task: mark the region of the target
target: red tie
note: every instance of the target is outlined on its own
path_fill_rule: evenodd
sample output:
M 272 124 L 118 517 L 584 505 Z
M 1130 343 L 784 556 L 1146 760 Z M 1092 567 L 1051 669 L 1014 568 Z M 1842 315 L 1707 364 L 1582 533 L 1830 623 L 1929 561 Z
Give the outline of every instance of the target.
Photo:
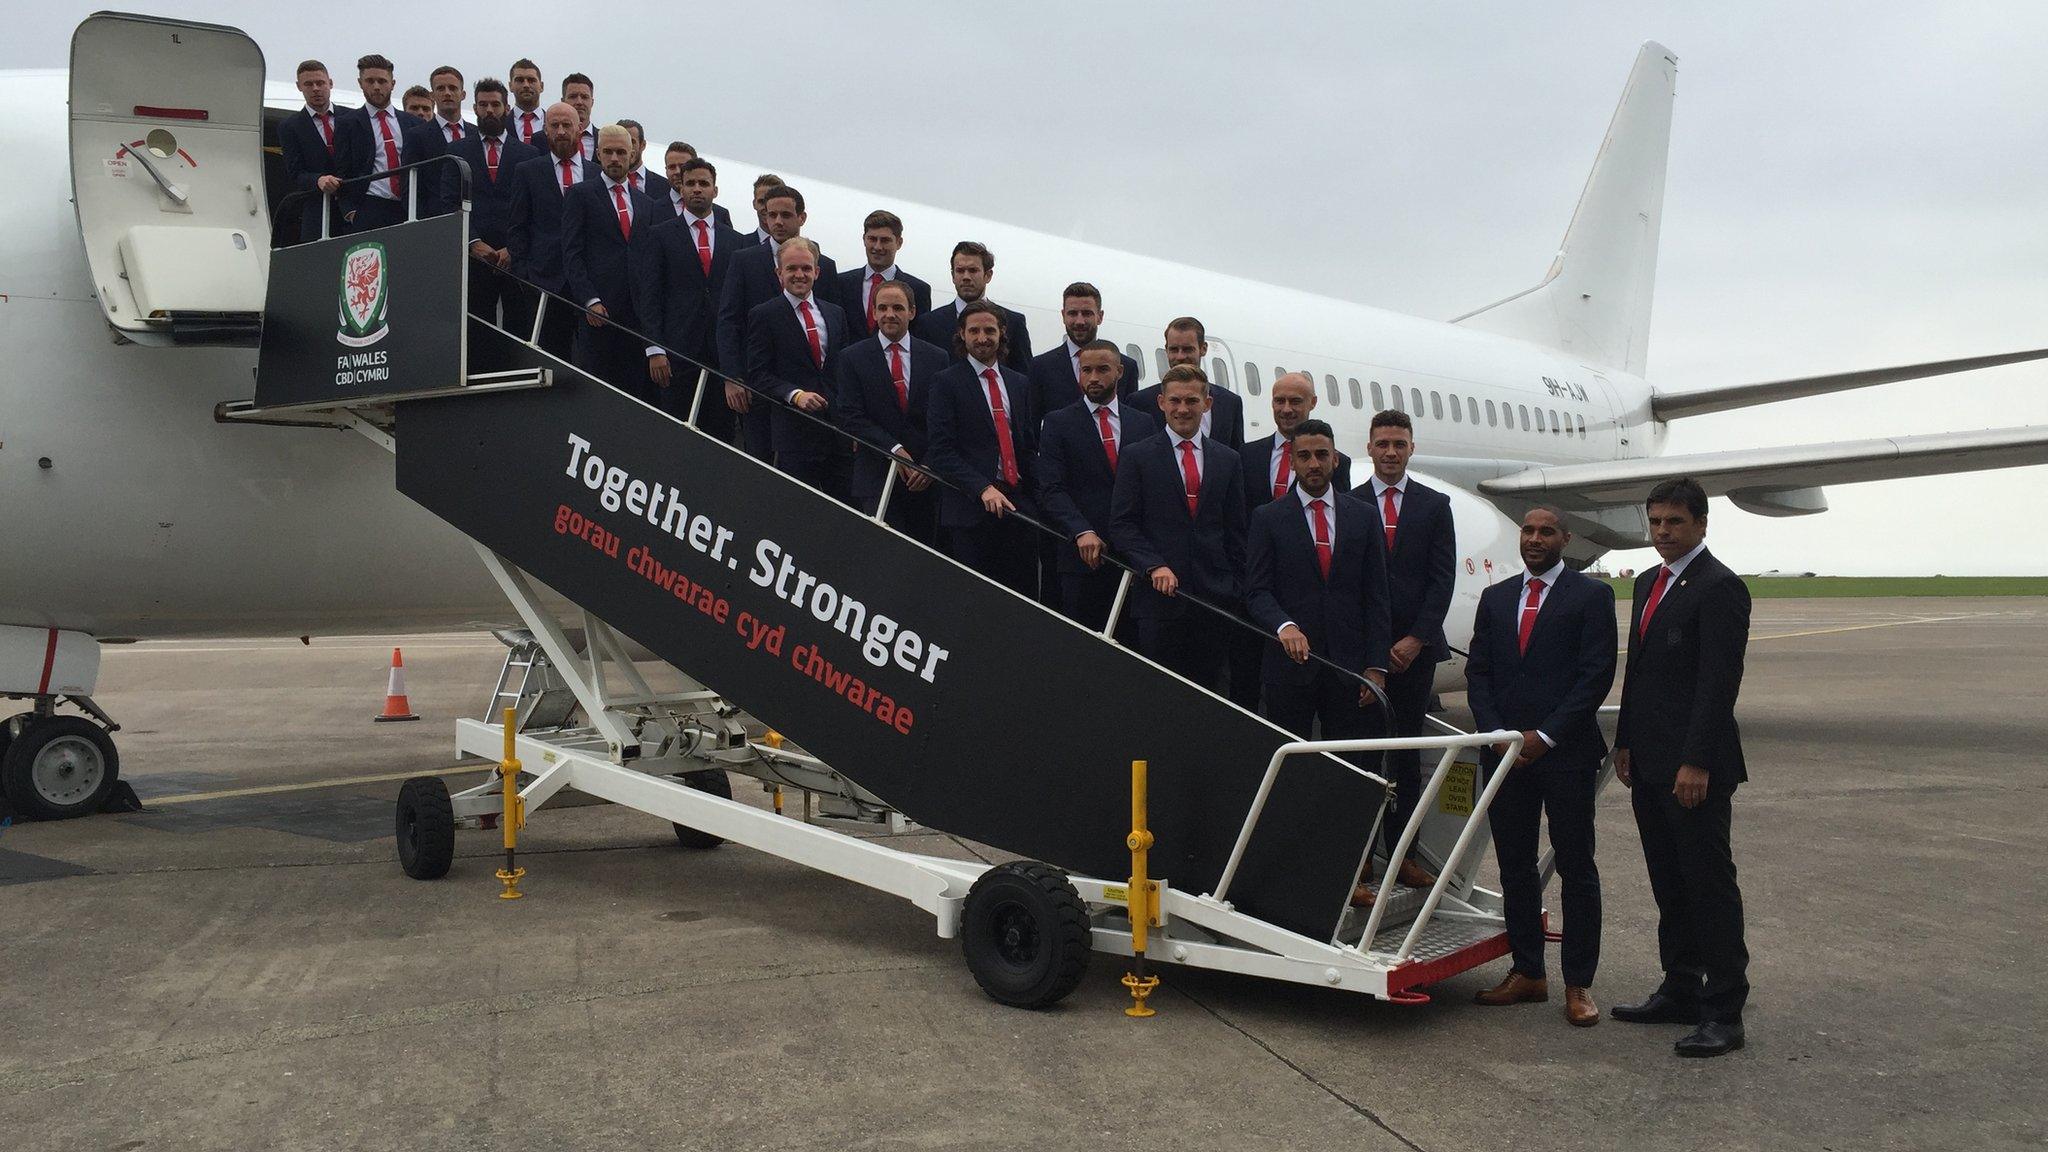
M 713 255 L 706 222 L 701 220 L 695 222 L 696 234 L 696 247 L 700 265 L 705 276 L 710 276 Z
M 1191 518 L 1197 516 L 1201 483 L 1200 474 L 1195 460 L 1194 445 L 1191 440 L 1182 440 L 1179 445 L 1181 456 L 1181 468 L 1188 511 Z
M 630 240 L 631 226 L 631 219 L 627 204 L 624 186 L 615 185 L 611 188 L 614 196 L 618 222 L 623 238 Z
M 1531 578 L 1527 583 L 1527 595 L 1521 612 L 1518 631 L 1518 647 L 1521 654 L 1526 654 L 1531 633 L 1539 610 L 1544 583 L 1541 579 Z
M 462 140 L 462 124 L 458 121 L 452 122 L 449 126 L 450 141 L 454 142 Z
M 1314 535 L 1318 566 L 1322 577 L 1327 580 L 1330 572 L 1332 553 L 1327 520 L 1325 514 L 1323 498 L 1316 498 L 1310 502 L 1309 507 L 1313 521 Z
M 1116 442 L 1106 405 L 1094 409 L 1105 453 L 1112 473 L 1116 470 L 1118 457 Z
M 867 324 L 870 331 L 875 330 L 874 303 L 875 295 L 884 280 L 880 273 L 871 273 L 869 282 L 866 315 Z
M 640 179 L 638 171 L 628 173 L 628 184 L 636 191 L 640 191 Z
M 1273 468 L 1273 500 L 1279 500 L 1285 496 L 1290 486 L 1291 476 L 1288 458 L 1289 443 L 1282 440 L 1282 450 Z
M 395 139 L 391 133 L 388 110 L 379 110 L 378 119 L 383 131 L 383 149 L 388 170 L 395 169 L 401 166 L 399 150 Z M 400 195 L 400 183 L 398 177 L 394 176 L 389 179 L 390 190 L 394 197 Z
M 1657 577 L 1646 600 L 1638 625 L 1638 637 L 1645 635 L 1652 617 L 1664 594 L 1672 574 L 1668 566 L 1660 566 Z
M 908 392 L 901 352 L 901 344 L 893 341 L 889 346 L 889 366 L 892 380 L 896 390 L 900 410 L 907 412 L 908 406 Z
M 1387 549 L 1391 552 L 1394 546 L 1399 518 L 1396 506 L 1395 489 L 1390 487 L 1383 492 L 1382 515 Z
M 496 138 L 488 138 L 486 142 L 486 154 L 488 175 L 491 182 L 495 183 L 498 175 L 499 161 L 499 146 Z
M 822 368 L 824 360 L 824 354 L 819 333 L 816 327 L 811 307 L 807 299 L 799 302 L 799 310 L 812 356 L 816 365 Z
M 572 162 L 565 157 L 561 162 L 561 188 L 568 189 L 573 185 L 573 175 Z
M 335 150 L 329 113 L 318 113 L 315 117 L 330 157 L 334 155 Z
M 523 112 L 521 136 L 523 143 L 531 144 L 533 135 L 535 112 Z
M 1005 484 L 1013 487 L 1017 485 L 1020 479 L 1008 415 L 1004 407 L 999 378 L 994 368 L 988 368 L 982 374 L 988 388 L 989 401 L 997 436 L 1000 456 L 1002 479 Z

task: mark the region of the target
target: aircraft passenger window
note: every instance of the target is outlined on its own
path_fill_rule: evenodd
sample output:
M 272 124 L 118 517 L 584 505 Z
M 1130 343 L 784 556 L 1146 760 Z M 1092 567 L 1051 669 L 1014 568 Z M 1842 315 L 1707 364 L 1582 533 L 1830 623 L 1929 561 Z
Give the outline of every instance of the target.
M 1536 432 L 1541 432 L 1545 431 L 1544 412 L 1540 407 L 1534 410 L 1535 421 L 1534 426 Z
M 1442 399 L 1442 395 L 1439 391 L 1433 390 L 1430 394 L 1432 416 L 1440 420 L 1444 418 L 1444 409 Z
M 1476 398 L 1468 397 L 1466 399 L 1470 423 L 1476 426 L 1480 420 L 1480 411 L 1479 402 Z
M 1143 352 L 1137 344 L 1125 344 L 1125 353 L 1130 356 L 1137 367 L 1139 383 L 1144 380 L 1146 360 Z
M 1392 405 L 1393 410 L 1400 411 L 1405 411 L 1403 392 L 1399 386 L 1391 387 Z
M 1162 379 L 1168 370 L 1169 366 L 1164 347 L 1159 347 L 1155 352 L 1159 375 Z
M 1348 392 L 1352 407 L 1363 409 L 1365 404 L 1363 391 L 1359 381 L 1355 377 L 1347 379 Z
M 1485 407 L 1487 422 L 1489 426 L 1498 426 L 1495 403 L 1492 399 L 1485 400 Z
M 1519 416 L 1519 424 L 1522 430 L 1526 431 L 1530 429 L 1529 409 L 1523 405 L 1516 405 Z
M 1339 393 L 1339 385 L 1334 375 L 1326 373 L 1325 380 L 1328 402 L 1333 405 L 1341 404 Z
M 1551 423 L 1551 431 L 1555 434 L 1561 433 L 1559 414 L 1557 410 L 1551 409 L 1549 412 Z M 1539 417 L 1539 429 L 1541 426 L 1541 421 Z
M 1588 435 L 1585 422 L 1583 416 L 1578 416 L 1576 419 L 1579 437 L 1584 438 Z
M 1423 410 L 1422 398 L 1419 389 L 1409 388 L 1410 410 L 1414 415 L 1420 415 Z
M 1211 381 L 1221 387 L 1234 391 L 1230 376 L 1229 367 L 1225 360 L 1220 357 L 1213 357 L 1211 368 Z
M 1385 406 L 1384 394 L 1381 383 L 1377 381 L 1371 381 L 1370 386 L 1373 406 L 1375 410 L 1384 410 Z
M 1262 384 L 1258 367 L 1255 363 L 1247 361 L 1244 366 L 1244 377 L 1248 393 L 1255 397 L 1262 394 Z
M 1455 394 L 1450 394 L 1450 402 L 1449 406 L 1450 412 L 1453 422 L 1459 423 L 1463 422 L 1462 411 L 1460 400 Z

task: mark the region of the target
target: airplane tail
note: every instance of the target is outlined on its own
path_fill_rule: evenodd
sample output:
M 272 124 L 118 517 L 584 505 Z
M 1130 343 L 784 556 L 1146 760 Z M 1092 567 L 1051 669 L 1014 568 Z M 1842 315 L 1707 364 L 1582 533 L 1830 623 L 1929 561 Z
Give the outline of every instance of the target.
M 1642 376 L 1646 371 L 1648 338 L 1677 63 L 1670 51 L 1654 41 L 1643 44 L 1560 249 L 1541 283 L 1534 287 L 1454 319 L 1454 323 L 1567 351 L 1592 363 Z

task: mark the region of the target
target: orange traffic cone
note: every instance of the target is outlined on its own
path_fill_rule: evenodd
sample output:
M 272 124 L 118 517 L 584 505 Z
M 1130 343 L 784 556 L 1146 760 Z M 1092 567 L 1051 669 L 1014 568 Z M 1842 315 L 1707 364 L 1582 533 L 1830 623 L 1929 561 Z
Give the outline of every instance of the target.
M 386 702 L 382 714 L 374 718 L 375 722 L 415 721 L 420 718 L 411 712 L 404 683 L 404 667 L 400 649 L 394 648 L 390 667 Z

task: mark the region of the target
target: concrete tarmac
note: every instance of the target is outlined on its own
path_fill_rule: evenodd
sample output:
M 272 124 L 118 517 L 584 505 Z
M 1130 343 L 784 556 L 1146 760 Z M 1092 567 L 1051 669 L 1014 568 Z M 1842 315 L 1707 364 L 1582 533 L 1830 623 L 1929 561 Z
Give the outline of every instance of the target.
M 1151 1021 L 1126 1020 L 1119 961 L 1098 955 L 1078 993 L 1047 1013 L 1005 1009 L 980 994 L 950 943 L 912 906 L 744 848 L 683 851 L 662 821 L 609 806 L 540 811 L 523 837 L 527 900 L 495 900 L 496 833 L 460 833 L 456 870 L 436 884 L 406 880 L 393 860 L 390 807 L 403 774 L 456 771 L 450 720 L 481 711 L 504 651 L 487 636 L 402 637 L 416 724 L 375 724 L 392 640 L 170 642 L 107 649 L 100 700 L 120 720 L 123 766 L 149 811 L 0 830 L 0 1145 L 12 1149 L 837 1149 L 1178 1147 L 1248 1149 L 1999 1149 L 2043 1146 L 2048 886 L 2043 880 L 2048 599 L 1758 601 L 1740 714 L 1753 780 L 1736 795 L 1735 831 L 1753 956 L 1748 1050 L 1710 1062 L 1674 1058 L 1678 1027 L 1565 1025 L 1560 1002 L 1489 1010 L 1470 1000 L 1505 971 L 1505 960 L 1434 987 L 1434 1003 L 1402 1007 L 1320 989 L 1167 968 Z M 1599 805 L 1606 944 L 1595 995 L 1606 1007 L 1655 985 L 1654 912 L 1625 796 L 1612 792 Z M 904 839 L 918 851 L 970 854 L 976 847 L 930 833 Z

